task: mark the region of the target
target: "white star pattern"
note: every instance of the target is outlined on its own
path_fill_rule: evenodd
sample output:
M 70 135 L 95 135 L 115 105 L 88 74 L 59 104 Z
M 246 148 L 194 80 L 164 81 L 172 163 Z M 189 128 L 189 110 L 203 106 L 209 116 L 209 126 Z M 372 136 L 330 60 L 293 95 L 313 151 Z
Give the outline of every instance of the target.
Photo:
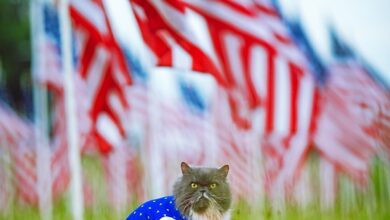
M 182 215 L 175 206 L 174 197 L 172 196 L 168 196 L 170 197 L 165 197 L 158 199 L 152 200 L 140 205 L 136 210 L 127 217 L 127 220 L 144 220 L 148 219 L 159 220 L 186 220 L 186 218 L 182 216 Z

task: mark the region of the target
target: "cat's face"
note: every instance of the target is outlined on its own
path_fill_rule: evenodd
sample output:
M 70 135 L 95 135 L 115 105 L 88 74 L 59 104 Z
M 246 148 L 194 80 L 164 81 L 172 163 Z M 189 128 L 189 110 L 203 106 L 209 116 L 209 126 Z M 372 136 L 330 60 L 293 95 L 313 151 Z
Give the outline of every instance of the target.
M 229 186 L 226 179 L 229 169 L 228 164 L 218 169 L 214 168 L 190 168 L 184 161 L 181 165 L 183 176 L 178 180 L 174 186 L 174 194 L 176 202 L 176 205 L 184 215 L 189 216 L 191 212 L 198 214 L 207 213 L 211 211 L 221 215 L 229 209 L 231 201 L 231 194 Z

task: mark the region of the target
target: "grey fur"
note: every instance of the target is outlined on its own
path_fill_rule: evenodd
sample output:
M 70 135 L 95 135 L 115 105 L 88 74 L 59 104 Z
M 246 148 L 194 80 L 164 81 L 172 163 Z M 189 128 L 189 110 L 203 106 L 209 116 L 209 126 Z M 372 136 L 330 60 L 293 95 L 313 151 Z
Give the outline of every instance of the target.
M 177 181 L 174 186 L 174 194 L 176 206 L 182 214 L 189 218 L 191 211 L 200 214 L 206 212 L 206 210 L 212 206 L 216 206 L 221 215 L 227 212 L 231 204 L 231 193 L 227 178 L 229 167 L 226 165 L 218 169 L 216 168 L 195 168 L 188 166 L 184 161 L 181 165 L 183 175 Z M 195 189 L 191 187 L 192 182 L 198 185 Z M 214 189 L 211 188 L 211 184 L 217 184 Z

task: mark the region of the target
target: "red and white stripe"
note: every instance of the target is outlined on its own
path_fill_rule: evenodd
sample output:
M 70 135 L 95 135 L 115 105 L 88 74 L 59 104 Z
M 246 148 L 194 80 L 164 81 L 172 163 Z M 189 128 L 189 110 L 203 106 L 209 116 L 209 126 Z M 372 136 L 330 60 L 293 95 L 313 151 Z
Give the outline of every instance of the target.
M 317 114 L 315 109 L 318 102 L 318 93 L 315 89 L 313 79 L 308 75 L 304 76 L 300 78 L 295 75 L 295 79 L 289 79 L 285 76 L 275 78 L 275 96 L 273 104 L 272 111 L 267 111 L 273 115 L 265 113 L 265 117 L 268 118 L 263 139 L 263 147 L 266 159 L 266 167 L 267 173 L 266 188 L 272 194 L 277 193 L 281 193 L 278 197 L 291 193 L 294 181 L 297 177 L 309 151 L 310 137 Z
M 235 124 L 244 130 L 254 126 L 252 122 L 254 111 L 259 111 L 262 119 L 257 126 L 259 138 L 261 134 L 267 158 L 273 161 L 272 165 L 266 167 L 267 173 L 266 185 L 273 188 L 271 192 L 283 192 L 293 184 L 293 180 L 297 176 L 308 151 L 310 132 L 314 119 L 315 114 L 314 110 L 318 97 L 314 82 L 308 70 L 305 58 L 293 43 L 276 12 L 268 5 L 262 5 L 258 1 L 255 7 L 246 1 L 241 2 L 221 1 L 187 1 L 189 7 L 203 16 L 208 26 L 215 53 L 228 84 L 227 90 L 230 101 L 231 114 Z M 242 159 L 234 160 L 240 168 L 245 168 L 245 159 L 251 156 L 244 153 L 248 145 L 242 141 L 224 148 L 230 151 L 237 147 L 237 151 L 230 154 L 237 156 L 241 154 Z M 253 142 L 248 148 L 256 148 Z M 243 181 L 243 185 L 251 181 Z
M 228 84 L 227 88 L 230 93 L 240 93 L 239 97 L 234 94 L 230 94 L 233 118 L 238 125 L 244 128 L 249 126 L 250 116 L 241 114 L 233 107 L 239 104 L 237 99 L 245 100 L 247 106 L 252 109 L 258 107 L 261 103 L 268 106 L 267 111 L 273 111 L 273 88 L 265 86 L 262 82 L 266 79 L 267 84 L 273 84 L 275 76 L 277 62 L 281 59 L 283 59 L 282 63 L 292 64 L 305 71 L 306 65 L 306 61 L 295 45 L 284 39 L 289 39 L 287 30 L 282 28 L 283 27 L 281 19 L 273 14 L 266 14 L 257 9 L 260 5 L 248 5 L 247 1 L 240 2 L 222 1 L 188 1 L 189 7 L 201 15 L 205 20 L 208 26 L 213 49 L 212 50 L 217 58 L 217 65 L 221 66 L 224 77 Z M 272 123 L 273 118 L 267 118 L 267 127 L 269 128 Z M 259 15 L 274 21 L 271 26 L 267 19 L 259 18 Z M 279 28 L 275 30 L 275 21 L 279 21 Z
M 70 171 L 68 157 L 68 144 L 66 130 L 66 124 L 63 118 L 65 114 L 65 108 L 64 97 L 60 95 L 55 97 L 55 102 L 53 112 L 53 132 L 54 136 L 50 143 L 51 147 L 51 174 L 53 193 L 53 199 L 63 194 L 67 190 L 70 179 Z
M 197 115 L 181 103 L 172 103 L 161 100 L 154 106 L 158 108 L 157 127 L 153 131 L 154 136 L 152 136 L 157 144 L 153 145 L 151 150 L 158 154 L 161 158 L 161 164 L 165 168 L 163 180 L 164 187 L 163 192 L 168 193 L 171 191 L 171 187 L 176 179 L 178 172 L 177 166 L 181 161 L 185 161 L 193 165 L 201 165 L 210 164 L 212 155 L 207 134 L 212 130 L 207 122 L 207 115 Z
M 251 201 L 255 201 L 260 198 L 259 195 L 263 190 L 261 184 L 262 180 L 261 151 L 259 145 L 259 137 L 255 134 L 247 130 L 237 129 L 234 124 L 230 116 L 230 111 L 228 100 L 221 97 L 226 97 L 225 91 L 221 88 L 216 100 L 214 100 L 214 109 L 212 110 L 214 117 L 214 127 L 216 135 L 217 156 L 216 160 L 218 165 L 226 164 L 230 164 L 229 178 L 234 196 L 247 199 Z M 259 185 L 254 185 L 255 181 Z M 251 187 L 247 186 L 252 183 Z
M 133 153 L 128 152 L 126 138 L 128 127 L 127 125 L 130 120 L 129 115 L 135 112 L 142 111 L 147 102 L 140 101 L 138 96 L 132 93 L 133 90 L 129 87 L 131 83 L 130 74 L 123 54 L 113 35 L 102 1 L 80 1 L 84 4 L 75 3 L 71 8 L 71 12 L 76 28 L 80 34 L 81 56 L 80 60 L 79 73 L 85 86 L 86 100 L 88 112 L 93 124 L 93 129 L 92 133 L 96 142 L 99 143 L 100 151 L 104 153 L 112 152 L 106 159 L 105 165 L 108 190 L 111 199 L 119 208 L 126 204 L 127 200 L 123 190 L 131 192 L 142 191 L 130 189 L 138 186 L 141 181 L 137 168 Z M 131 185 L 128 190 L 125 188 L 127 183 Z
M 192 27 L 188 18 L 186 7 L 183 2 L 177 1 L 155 1 L 131 0 L 133 10 L 137 20 L 141 33 L 143 39 L 149 50 L 151 58 L 154 60 L 153 65 L 160 66 L 165 66 L 175 68 L 182 70 L 192 70 L 211 74 L 221 82 L 224 81 L 220 72 L 215 64 L 207 53 L 207 50 L 203 50 L 201 43 L 194 37 L 196 33 L 190 28 Z
M 37 176 L 35 168 L 35 150 L 34 143 L 35 137 L 33 128 L 31 124 L 21 118 L 14 112 L 10 109 L 4 106 L 1 106 L 0 111 L 0 123 L 4 136 L 0 137 L 7 142 L 13 163 L 12 164 L 12 170 L 15 176 L 15 183 L 17 195 L 25 202 L 30 203 L 36 203 L 38 198 L 36 180 L 37 182 Z
M 131 199 L 146 199 L 146 186 L 144 170 L 147 167 L 142 167 L 145 158 L 144 154 L 150 145 L 150 118 L 148 113 L 150 104 L 149 97 L 149 91 L 146 85 L 139 83 L 134 83 L 127 91 L 127 95 L 129 102 L 129 113 L 128 121 L 132 123 L 127 124 L 127 129 L 129 132 L 129 139 L 127 152 L 126 171 L 127 186 L 129 194 L 133 196 Z
M 93 125 L 91 133 L 95 135 L 99 143 L 100 150 L 104 153 L 108 152 L 123 139 L 125 132 L 122 118 L 128 106 L 126 98 L 125 89 L 131 82 L 129 71 L 126 62 L 125 58 L 112 32 L 102 0 L 88 1 L 85 0 L 81 1 L 71 1 L 70 13 L 79 37 L 80 55 L 80 59 L 78 71 L 83 82 L 84 86 L 82 93 L 86 94 L 86 101 L 85 106 L 90 115 Z

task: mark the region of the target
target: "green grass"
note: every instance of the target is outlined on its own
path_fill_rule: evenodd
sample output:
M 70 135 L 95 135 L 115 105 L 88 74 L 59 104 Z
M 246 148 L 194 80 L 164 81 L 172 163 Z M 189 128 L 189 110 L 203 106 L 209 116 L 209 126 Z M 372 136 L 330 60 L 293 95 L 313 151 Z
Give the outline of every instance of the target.
M 283 219 L 290 220 L 309 220 L 313 219 L 318 220 L 329 220 L 333 219 L 338 220 L 344 220 L 348 219 L 353 220 L 386 220 L 390 219 L 389 203 L 388 202 L 372 208 L 372 205 L 364 203 L 355 207 L 344 210 L 341 206 L 325 211 L 321 211 L 320 207 L 315 205 L 305 208 L 301 208 L 289 206 L 282 212 L 273 210 L 269 207 L 253 208 L 244 203 L 240 203 L 233 208 L 232 213 L 232 220 L 238 220 L 242 219 L 247 220 L 255 220 L 262 219 L 279 220 Z M 8 210 L 8 214 L 4 213 L 0 215 L 0 219 L 9 220 L 22 220 L 27 219 L 32 220 L 36 220 L 40 219 L 38 209 L 35 207 L 31 207 L 15 206 L 12 210 Z M 87 208 L 85 212 L 85 220 L 100 219 L 124 219 L 129 211 L 125 211 L 117 213 L 111 207 L 105 207 Z M 71 219 L 69 208 L 62 202 L 55 204 L 53 215 L 53 220 L 64 220 Z M 128 210 L 132 210 L 130 206 Z
M 390 220 L 390 184 L 388 171 L 389 165 L 379 160 L 375 160 L 372 165 L 370 187 L 364 190 L 358 190 L 357 187 L 347 190 L 346 186 L 352 186 L 348 182 L 347 177 L 342 179 L 340 185 L 340 192 L 334 207 L 325 210 L 321 208 L 321 203 L 320 198 L 305 207 L 299 206 L 295 204 L 287 204 L 283 210 L 276 210 L 271 208 L 270 203 L 265 200 L 260 204 L 252 204 L 250 205 L 243 201 L 236 201 L 232 209 L 232 220 L 256 220 L 260 219 L 279 220 L 307 220 L 311 219 L 320 220 L 329 220 L 333 219 L 338 220 Z M 86 220 L 99 219 L 124 219 L 133 208 L 137 206 L 137 203 L 130 204 L 123 211 L 117 211 L 113 208 L 109 206 L 103 189 L 104 185 L 102 179 L 101 164 L 94 159 L 88 157 L 83 159 L 83 165 L 84 169 L 87 173 L 91 183 L 98 188 L 96 197 L 96 201 L 86 207 L 84 215 Z M 23 205 L 15 201 L 8 209 L 0 212 L 0 219 L 9 220 L 36 220 L 40 219 L 38 207 Z M 68 202 L 67 194 L 64 197 L 56 201 L 53 208 L 53 220 L 65 220 L 72 219 Z

